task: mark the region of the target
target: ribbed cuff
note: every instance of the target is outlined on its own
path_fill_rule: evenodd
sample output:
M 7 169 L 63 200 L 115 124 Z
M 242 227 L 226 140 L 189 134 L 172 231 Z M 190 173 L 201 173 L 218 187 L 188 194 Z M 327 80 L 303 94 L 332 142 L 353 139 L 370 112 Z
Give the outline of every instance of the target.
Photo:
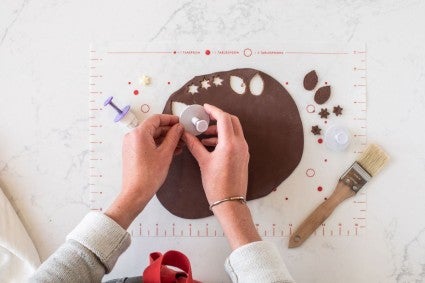
M 66 238 L 68 240 L 72 240 L 76 241 L 87 248 L 95 254 L 106 267 L 106 273 L 110 272 L 115 264 L 119 256 L 127 249 L 131 242 L 130 234 L 114 221 L 103 213 L 89 212 L 83 219 Z
M 249 243 L 233 251 L 225 262 L 225 268 L 233 282 L 286 282 L 284 283 L 294 282 L 285 265 L 276 247 L 273 243 L 262 241 Z

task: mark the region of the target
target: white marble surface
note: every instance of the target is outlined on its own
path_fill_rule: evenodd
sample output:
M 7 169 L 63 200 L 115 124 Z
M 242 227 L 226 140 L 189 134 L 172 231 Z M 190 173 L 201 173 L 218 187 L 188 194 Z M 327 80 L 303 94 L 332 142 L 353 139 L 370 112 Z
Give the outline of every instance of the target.
M 305 245 L 300 249 L 282 252 L 290 270 L 297 282 L 425 282 L 425 186 L 421 178 L 425 170 L 424 128 L 425 90 L 425 3 L 421 1 L 325 1 L 240 1 L 60 1 L 0 0 L 0 184 L 16 209 L 44 260 L 63 242 L 65 236 L 79 221 L 87 211 L 88 149 L 87 143 L 88 131 L 87 93 L 88 85 L 88 45 L 93 41 L 135 40 L 140 41 L 165 40 L 190 41 L 258 40 L 269 41 L 278 38 L 290 41 L 367 42 L 368 52 L 368 140 L 380 142 L 393 158 L 390 164 L 374 181 L 374 187 L 368 191 L 368 223 L 367 234 L 359 238 L 341 239 L 324 238 Z M 164 248 L 169 248 L 173 243 L 164 243 Z

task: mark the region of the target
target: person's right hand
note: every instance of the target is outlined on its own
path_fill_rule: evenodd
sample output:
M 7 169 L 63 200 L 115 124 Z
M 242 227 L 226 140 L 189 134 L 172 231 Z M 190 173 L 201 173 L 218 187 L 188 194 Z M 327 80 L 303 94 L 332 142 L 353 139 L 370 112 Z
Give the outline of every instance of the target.
M 217 121 L 217 125 L 210 126 L 204 134 L 209 135 L 218 136 L 201 140 L 187 132 L 184 133 L 183 138 L 189 150 L 199 163 L 202 177 L 202 181 L 208 202 L 211 204 L 216 201 L 231 197 L 239 196 L 246 197 L 247 188 L 249 155 L 248 146 L 243 133 L 242 127 L 238 118 L 225 112 L 214 106 L 206 104 L 203 106 L 212 119 Z M 215 146 L 215 149 L 210 153 L 204 146 Z
M 202 181 L 206 196 L 210 205 L 215 202 L 227 198 L 241 196 L 245 198 L 247 192 L 249 155 L 248 146 L 243 134 L 243 130 L 238 118 L 227 113 L 211 105 L 205 104 L 204 108 L 213 120 L 217 120 L 217 125 L 208 127 L 210 128 L 204 134 L 218 136 L 201 140 L 186 132 L 184 133 L 183 138 L 189 150 L 197 160 L 201 169 Z M 261 240 L 252 219 L 248 206 L 237 201 L 227 201 L 214 206 L 213 211 L 220 223 L 232 249 L 235 249 L 249 243 Z M 204 146 L 215 146 L 215 149 L 210 153 Z

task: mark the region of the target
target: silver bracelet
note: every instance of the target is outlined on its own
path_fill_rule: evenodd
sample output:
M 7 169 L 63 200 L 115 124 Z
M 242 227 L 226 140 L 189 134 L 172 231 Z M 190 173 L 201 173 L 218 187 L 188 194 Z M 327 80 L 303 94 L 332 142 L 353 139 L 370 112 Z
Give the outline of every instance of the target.
M 211 212 L 213 207 L 218 205 L 224 202 L 229 201 L 238 201 L 242 203 L 242 204 L 246 204 L 246 201 L 244 197 L 240 196 L 233 196 L 235 197 L 231 197 L 220 200 L 215 202 L 210 205 L 209 210 L 210 208 Z

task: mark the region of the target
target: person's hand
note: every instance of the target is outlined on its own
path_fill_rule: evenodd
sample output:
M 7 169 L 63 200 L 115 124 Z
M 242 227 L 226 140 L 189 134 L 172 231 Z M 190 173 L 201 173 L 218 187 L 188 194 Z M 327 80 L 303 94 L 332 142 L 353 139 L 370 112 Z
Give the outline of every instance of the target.
M 241 196 L 246 197 L 247 188 L 249 153 L 248 148 L 239 119 L 235 116 L 229 114 L 212 105 L 205 104 L 204 107 L 206 111 L 210 116 L 212 120 L 216 120 L 218 124 L 209 127 L 205 134 L 214 136 L 201 141 L 197 138 L 189 133 L 185 132 L 183 138 L 189 150 L 198 162 L 200 167 L 202 177 L 202 181 L 208 202 L 211 204 L 216 201 L 235 196 Z M 204 146 L 215 146 L 214 150 L 210 153 Z
M 126 229 L 138 214 L 139 214 L 165 181 L 173 156 L 181 151 L 181 145 L 178 144 L 183 131 L 182 125 L 178 123 L 179 119 L 177 116 L 162 114 L 160 115 L 155 115 L 147 119 L 136 128 L 124 137 L 123 146 L 123 163 L 122 190 L 120 194 L 108 210 L 106 214 L 117 222 Z
M 231 197 L 241 196 L 245 198 L 247 191 L 249 154 L 248 146 L 244 137 L 242 127 L 238 118 L 223 111 L 211 105 L 205 104 L 204 107 L 206 111 L 210 116 L 212 120 L 217 120 L 217 125 L 209 127 L 205 134 L 214 136 L 200 141 L 194 136 L 186 132 L 184 133 L 183 138 L 189 150 L 198 162 L 200 167 L 203 185 L 209 204 Z M 213 207 L 213 212 L 217 217 L 230 244 L 233 249 L 249 243 L 261 240 L 254 224 L 248 206 L 237 201 L 227 201 Z M 215 146 L 214 150 L 210 153 L 204 146 Z
M 163 115 L 155 115 L 147 119 L 139 126 L 134 130 L 126 135 L 123 142 L 123 173 L 122 184 L 123 193 L 128 193 L 148 201 L 151 199 L 163 183 L 167 175 L 172 159 L 174 153 L 177 149 L 178 143 L 183 131 L 182 125 L 178 123 L 179 119 L 175 116 L 162 114 Z

